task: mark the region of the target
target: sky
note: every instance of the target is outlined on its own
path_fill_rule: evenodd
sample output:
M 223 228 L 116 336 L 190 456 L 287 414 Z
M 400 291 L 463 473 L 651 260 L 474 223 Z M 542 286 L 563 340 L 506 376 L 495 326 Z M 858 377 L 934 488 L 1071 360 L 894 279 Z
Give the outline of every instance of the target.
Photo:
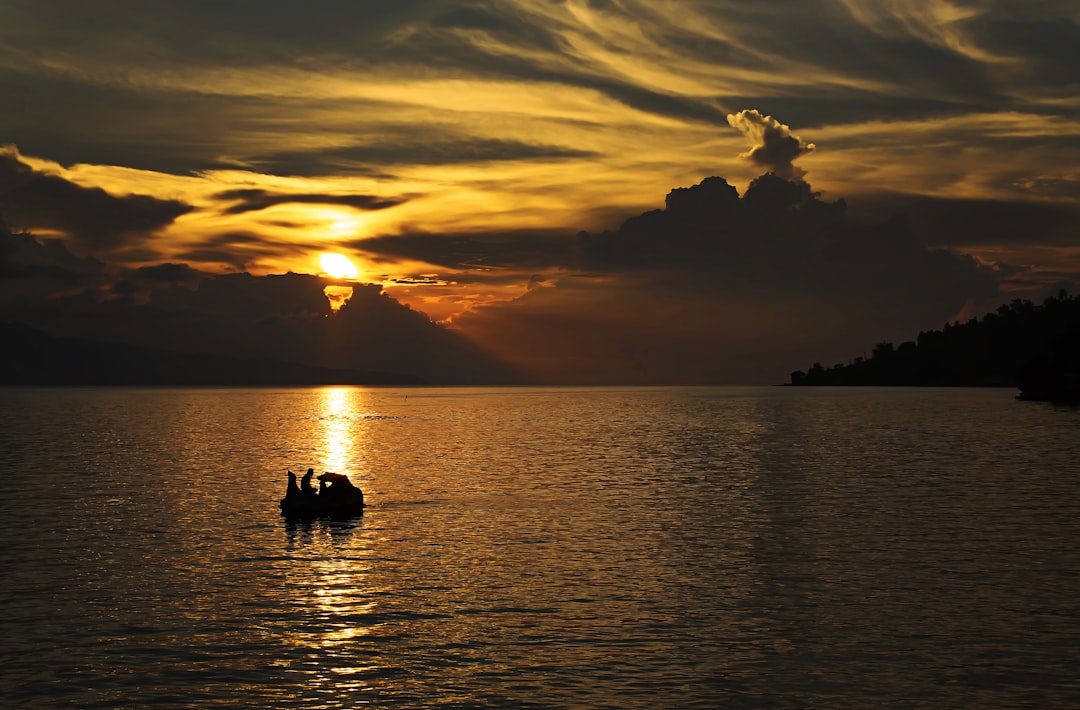
M 770 384 L 818 361 L 830 366 L 955 320 L 979 316 L 1014 298 L 1037 299 L 1080 283 L 1080 6 L 1072 0 L 824 0 L 737 2 L 726 0 L 364 0 L 97 0 L 0 0 L 0 321 L 26 322 L 58 335 L 417 374 L 438 383 L 667 384 Z

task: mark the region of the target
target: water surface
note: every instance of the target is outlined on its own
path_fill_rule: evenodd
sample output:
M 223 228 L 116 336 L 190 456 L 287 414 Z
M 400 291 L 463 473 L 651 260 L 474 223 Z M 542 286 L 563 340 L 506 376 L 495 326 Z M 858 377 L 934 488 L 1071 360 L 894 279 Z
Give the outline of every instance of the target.
M 7 493 L 0 501 L 0 707 L 533 707 L 537 708 L 896 707 L 1075 707 L 1080 705 L 1080 594 L 1080 411 L 1016 401 L 1009 390 L 724 388 L 548 389 L 91 389 L 0 390 L 0 457 Z M 372 505 L 361 520 L 290 525 L 277 514 L 287 471 L 310 467 L 350 474 Z

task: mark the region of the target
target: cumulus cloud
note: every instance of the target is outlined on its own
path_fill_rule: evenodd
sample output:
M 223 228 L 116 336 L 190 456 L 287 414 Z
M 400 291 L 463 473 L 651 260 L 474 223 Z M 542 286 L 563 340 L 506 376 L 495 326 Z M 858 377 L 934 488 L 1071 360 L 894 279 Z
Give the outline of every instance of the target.
M 848 218 L 845 201 L 823 202 L 803 180 L 788 180 L 770 172 L 752 181 L 742 196 L 722 178 L 712 176 L 694 187 L 675 189 L 668 195 L 666 208 L 629 219 L 618 230 L 592 234 L 584 232 L 579 235 L 579 257 L 583 270 L 599 273 L 637 272 L 662 274 L 673 272 L 704 275 L 703 282 L 721 288 L 735 284 L 764 286 L 772 292 L 795 296 L 831 293 L 863 303 L 903 305 L 915 309 L 932 304 L 946 294 L 952 294 L 946 309 L 958 309 L 972 292 L 984 295 L 995 283 L 971 258 L 928 248 L 910 229 L 902 217 L 867 223 Z
M 711 177 L 692 187 L 672 190 L 664 207 L 629 219 L 616 230 L 578 235 L 579 275 L 562 279 L 543 289 L 530 289 L 514 301 L 482 309 L 455 321 L 456 326 L 506 358 L 555 382 L 588 382 L 608 384 L 782 382 L 789 372 L 816 360 L 832 362 L 848 360 L 880 341 L 911 339 L 919 330 L 939 326 L 975 304 L 996 305 L 1000 274 L 965 256 L 928 248 L 901 217 L 868 223 L 849 218 L 844 201 L 824 202 L 804 182 L 769 173 L 753 181 L 742 195 L 723 178 Z
M 762 115 L 757 109 L 746 109 L 727 116 L 729 124 L 741 132 L 751 144 L 750 150 L 741 154 L 741 158 L 748 160 L 784 178 L 802 178 L 806 172 L 792 164 L 796 158 L 814 151 L 817 147 L 792 134 L 789 127 L 770 116 Z

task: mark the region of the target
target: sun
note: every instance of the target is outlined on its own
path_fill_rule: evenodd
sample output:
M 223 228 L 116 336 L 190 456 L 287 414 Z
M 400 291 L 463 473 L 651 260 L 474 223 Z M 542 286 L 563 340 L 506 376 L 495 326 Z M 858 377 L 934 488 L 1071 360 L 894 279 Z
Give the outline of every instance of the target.
M 346 278 L 354 278 L 357 274 L 357 268 L 347 257 L 341 254 L 328 252 L 321 255 L 320 260 L 321 267 L 326 273 L 332 277 L 341 279 Z

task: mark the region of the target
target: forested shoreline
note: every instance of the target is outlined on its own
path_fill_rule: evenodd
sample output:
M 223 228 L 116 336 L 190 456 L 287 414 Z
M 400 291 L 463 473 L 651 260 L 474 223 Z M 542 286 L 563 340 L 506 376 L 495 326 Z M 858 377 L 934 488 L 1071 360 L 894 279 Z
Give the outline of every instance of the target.
M 809 370 L 792 372 L 790 385 L 913 386 L 993 386 L 1026 388 L 1030 390 L 1063 386 L 1080 371 L 1080 299 L 1063 290 L 1039 304 L 1018 298 L 981 318 L 973 318 L 965 323 L 946 323 L 942 329 L 920 332 L 916 340 L 895 345 L 890 342 L 877 343 L 869 357 L 861 357 L 827 368 L 816 362 Z

